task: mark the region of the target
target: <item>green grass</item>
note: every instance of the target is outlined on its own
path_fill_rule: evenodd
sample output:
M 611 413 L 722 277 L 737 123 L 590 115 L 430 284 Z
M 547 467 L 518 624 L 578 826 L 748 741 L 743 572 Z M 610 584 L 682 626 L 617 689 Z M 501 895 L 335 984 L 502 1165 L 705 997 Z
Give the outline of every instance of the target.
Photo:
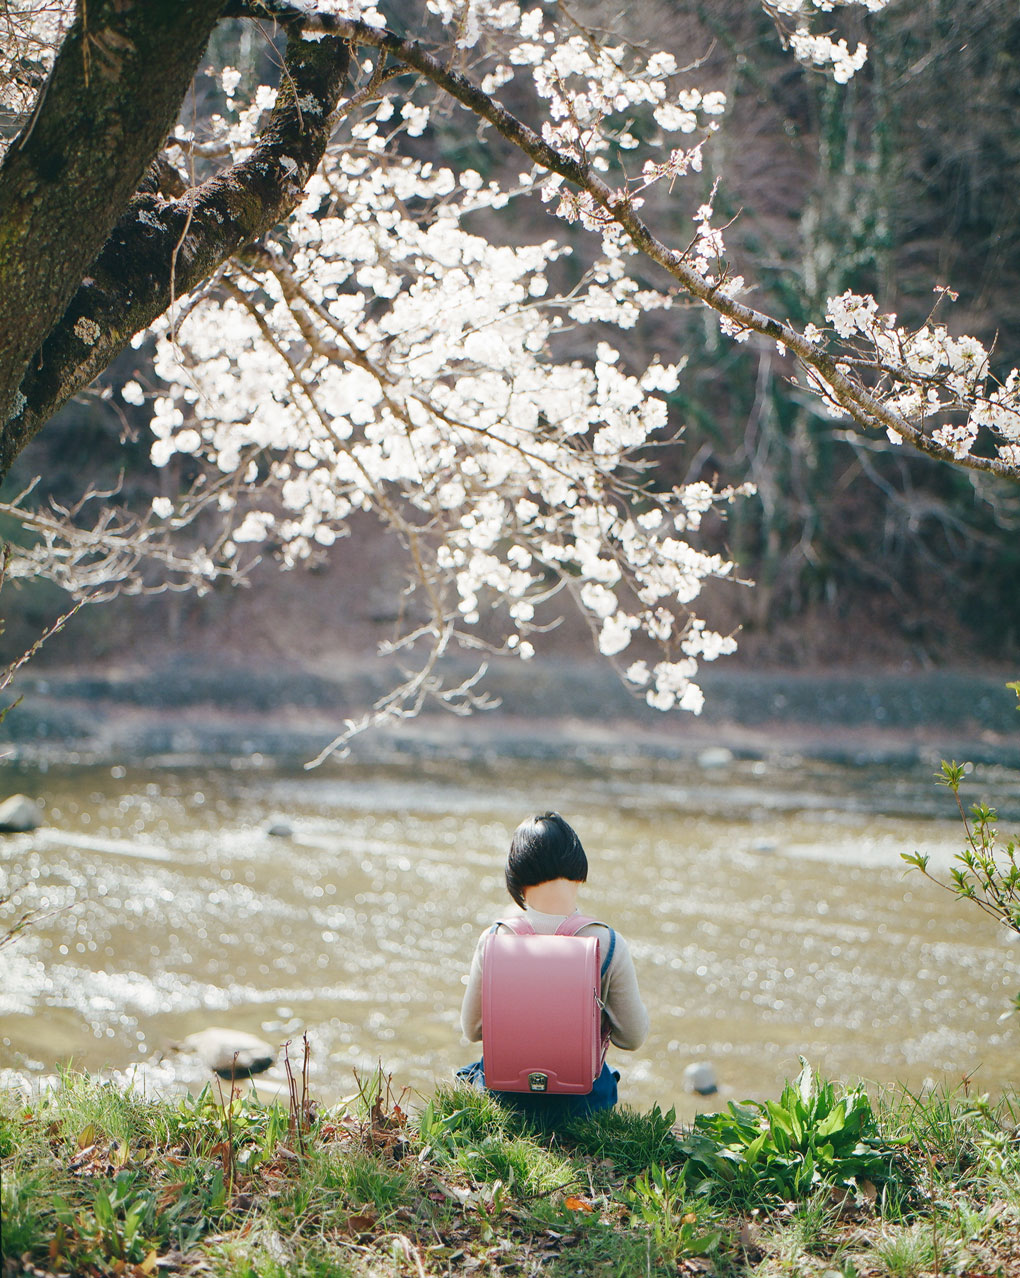
M 183 1275 L 256 1278 L 492 1273 L 641 1278 L 704 1274 L 727 1278 L 893 1278 L 983 1274 L 1012 1278 L 1020 1248 L 1020 1106 L 1015 1096 L 991 1105 L 986 1098 L 941 1092 L 919 1098 L 902 1089 L 869 1097 L 862 1089 L 833 1086 L 807 1071 L 770 1104 L 732 1106 L 681 1130 L 671 1112 L 615 1109 L 550 1133 L 538 1132 L 476 1090 L 441 1087 L 415 1120 L 406 1118 L 381 1076 L 367 1079 L 350 1108 L 301 1116 L 245 1096 L 223 1097 L 217 1092 L 158 1101 L 75 1074 L 31 1100 L 0 1094 L 4 1264 L 16 1273 L 23 1257 L 42 1274 L 152 1274 L 171 1267 Z
M 904 1228 L 892 1229 L 875 1244 L 873 1251 L 883 1273 L 892 1278 L 921 1278 L 924 1273 L 934 1268 L 938 1255 L 937 1234 L 923 1224 L 918 1223 Z M 945 1268 L 945 1263 L 951 1259 L 943 1254 L 941 1268 Z
M 0 1186 L 0 1213 L 2 1217 L 2 1251 L 4 1256 L 18 1256 L 37 1247 L 40 1239 L 47 1237 L 52 1229 L 52 1178 L 47 1169 L 25 1165 L 16 1160 L 5 1158 Z
M 656 1106 L 646 1114 L 639 1114 L 625 1106 L 618 1106 L 611 1110 L 601 1112 L 566 1127 L 563 1134 L 565 1140 L 573 1149 L 616 1174 L 633 1175 L 654 1165 L 676 1162 L 679 1156 L 679 1144 L 674 1110 L 664 1113 Z

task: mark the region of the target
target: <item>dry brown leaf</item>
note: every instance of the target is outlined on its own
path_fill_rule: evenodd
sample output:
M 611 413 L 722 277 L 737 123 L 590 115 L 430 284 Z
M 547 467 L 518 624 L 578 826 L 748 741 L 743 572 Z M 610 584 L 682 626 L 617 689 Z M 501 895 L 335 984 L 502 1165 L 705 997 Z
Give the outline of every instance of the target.
M 378 1222 L 378 1215 L 363 1208 L 361 1211 L 350 1214 L 340 1225 L 340 1229 L 344 1232 L 355 1237 L 370 1233 L 373 1231 Z
M 594 1212 L 594 1207 L 592 1203 L 583 1198 L 575 1196 L 569 1196 L 564 1199 L 564 1204 L 567 1209 L 571 1211 L 580 1211 L 590 1213 Z
M 157 1208 L 161 1211 L 163 1211 L 177 1201 L 186 1186 L 187 1182 L 182 1181 L 178 1182 L 168 1183 L 164 1185 L 157 1199 Z

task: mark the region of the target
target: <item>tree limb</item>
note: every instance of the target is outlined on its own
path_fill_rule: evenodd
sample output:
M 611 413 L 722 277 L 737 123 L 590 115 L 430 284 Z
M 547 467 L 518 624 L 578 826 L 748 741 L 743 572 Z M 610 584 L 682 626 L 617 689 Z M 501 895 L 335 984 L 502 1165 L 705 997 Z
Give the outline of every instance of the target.
M 144 4 L 127 4 L 120 0 L 90 0 L 79 5 L 77 18 L 63 41 L 35 112 L 7 151 L 0 173 L 0 333 L 3 337 L 3 356 L 0 360 L 0 426 L 18 411 L 18 388 L 28 366 L 68 304 L 175 121 L 211 31 L 219 17 L 223 0 L 149 0 Z M 8 449 L 0 445 L 0 469 L 6 471 Z
M 49 330 L 18 388 L 19 409 L 0 431 L 0 480 L 14 457 L 70 397 L 96 377 L 138 331 L 142 331 L 170 306 L 174 297 L 193 290 L 240 248 L 263 235 L 291 211 L 321 159 L 330 133 L 330 119 L 346 79 L 350 48 L 340 39 L 305 40 L 291 33 L 285 54 L 285 70 L 274 110 L 251 155 L 178 198 L 165 199 L 148 179 L 137 194 L 124 196 L 119 217 L 94 260 L 81 267 L 67 310 Z M 143 174 L 135 174 L 133 192 Z
M 972 455 L 958 457 L 839 369 L 839 361 L 812 343 L 791 326 L 726 295 L 688 263 L 687 254 L 670 249 L 658 239 L 636 211 L 625 192 L 609 187 L 587 164 L 555 148 L 463 74 L 442 63 L 420 43 L 358 21 L 323 14 L 303 15 L 282 0 L 267 0 L 277 16 L 289 15 L 307 28 L 333 32 L 354 44 L 374 47 L 419 72 L 476 115 L 493 125 L 505 139 L 529 156 L 540 167 L 562 177 L 590 196 L 608 218 L 620 225 L 639 251 L 666 270 L 686 291 L 742 329 L 748 329 L 784 345 L 805 367 L 816 370 L 833 398 L 860 427 L 887 429 L 922 453 L 955 466 L 983 472 L 1020 484 L 1020 471 L 1000 459 Z

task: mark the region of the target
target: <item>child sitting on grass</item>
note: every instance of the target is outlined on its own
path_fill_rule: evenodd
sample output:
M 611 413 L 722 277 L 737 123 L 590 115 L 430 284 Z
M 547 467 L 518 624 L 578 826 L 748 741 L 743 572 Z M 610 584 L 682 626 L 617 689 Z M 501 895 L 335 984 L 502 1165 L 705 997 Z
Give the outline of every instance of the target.
M 587 879 L 587 859 L 577 834 L 558 813 L 551 812 L 523 821 L 513 835 L 505 869 L 507 889 L 537 934 L 552 935 L 568 916 L 578 913 L 576 903 L 580 887 Z M 601 922 L 581 927 L 577 935 L 598 937 L 602 962 L 601 995 L 612 1044 L 627 1051 L 638 1048 L 648 1033 L 648 1016 L 640 995 L 632 959 L 625 939 Z M 604 1063 L 590 1093 L 545 1095 L 493 1091 L 493 1095 L 514 1109 L 545 1122 L 569 1119 L 612 1107 L 617 1103 L 619 1074 Z M 491 928 L 487 928 L 478 941 L 471 965 L 461 1011 L 463 1033 L 471 1041 L 482 1040 L 482 980 L 485 943 Z M 485 1088 L 484 1061 L 479 1060 L 458 1071 L 458 1078 Z

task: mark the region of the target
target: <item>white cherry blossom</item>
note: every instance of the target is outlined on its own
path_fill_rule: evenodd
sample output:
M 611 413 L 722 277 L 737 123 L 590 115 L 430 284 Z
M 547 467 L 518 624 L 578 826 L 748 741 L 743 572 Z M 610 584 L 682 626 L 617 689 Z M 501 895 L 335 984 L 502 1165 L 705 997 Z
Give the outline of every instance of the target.
M 447 689 L 438 667 L 456 647 L 532 656 L 558 604 L 572 598 L 608 658 L 632 650 L 622 677 L 656 708 L 699 711 L 698 665 L 734 651 L 734 638 L 709 628 L 694 610 L 705 581 L 734 576 L 731 562 L 698 546 L 703 518 L 749 491 L 697 483 L 671 488 L 649 466 L 649 448 L 676 433 L 668 398 L 680 385 L 684 362 L 667 349 L 645 367 L 632 367 L 615 346 L 612 330 L 630 331 L 652 313 L 665 324 L 680 289 L 715 310 L 722 332 L 737 342 L 761 332 L 804 366 L 807 388 L 830 412 L 958 460 L 993 452 L 1003 467 L 1020 465 L 1020 372 L 995 380 L 989 350 L 934 319 L 910 332 L 870 296 L 846 291 L 801 331 L 750 309 L 752 290 L 732 268 L 711 190 L 677 247 L 658 245 L 637 221 L 648 188 L 698 174 L 726 109 L 725 94 L 671 54 L 588 32 L 553 5 L 497 0 L 427 0 L 426 8 L 448 39 L 436 83 L 453 67 L 491 96 L 508 84 L 532 97 L 537 132 L 521 143 L 525 170 L 504 187 L 479 169 L 416 159 L 425 148 L 406 144 L 438 128 L 441 99 L 406 76 L 372 80 L 386 13 L 359 0 L 298 0 L 307 37 L 322 36 L 324 17 L 365 25 L 350 32 L 362 78 L 341 110 L 335 142 L 286 225 L 227 264 L 211 283 L 154 325 L 156 385 L 140 374 L 120 390 L 125 404 L 150 407 L 151 462 L 162 469 L 178 454 L 200 469 L 208 498 L 157 498 L 147 516 L 182 522 L 189 504 L 220 520 L 214 541 L 222 561 L 235 561 L 270 538 L 287 567 L 317 557 L 344 535 L 354 512 L 373 513 L 406 547 L 413 606 L 389 648 L 415 652 L 419 668 L 379 712 L 410 713 L 427 693 L 461 708 L 475 704 L 475 682 Z M 803 62 L 843 83 L 867 57 L 833 27 L 852 0 L 763 0 L 781 38 Z M 278 91 L 263 85 L 238 99 L 241 71 L 227 66 L 215 73 L 226 101 L 201 141 L 180 130 L 169 153 L 183 167 L 203 144 L 240 160 L 250 155 Z M 543 242 L 502 244 L 478 233 L 512 202 L 538 193 L 554 230 Z M 593 263 L 564 296 L 555 284 L 581 230 L 594 236 Z M 647 287 L 631 268 L 639 250 L 665 270 L 668 287 Z M 31 0 L 14 0 L 14 20 L 32 26 Z M 563 334 L 570 334 L 572 357 L 561 356 Z M 862 0 L 873 13 L 887 0 Z M 219 571 L 212 552 L 202 570 Z

